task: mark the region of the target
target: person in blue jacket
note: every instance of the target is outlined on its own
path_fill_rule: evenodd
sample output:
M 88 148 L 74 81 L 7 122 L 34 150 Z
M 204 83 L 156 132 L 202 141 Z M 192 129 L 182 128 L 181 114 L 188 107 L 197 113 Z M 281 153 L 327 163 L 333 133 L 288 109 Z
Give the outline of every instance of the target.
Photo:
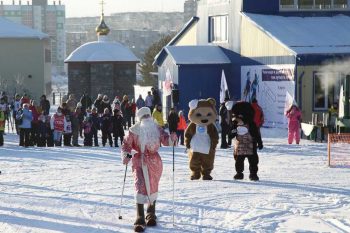
M 32 111 L 29 110 L 29 104 L 24 104 L 22 110 L 17 112 L 17 117 L 16 117 L 20 122 L 19 126 L 20 132 L 20 140 L 19 145 L 22 146 L 28 147 L 30 144 L 30 137 L 31 127 L 31 123 L 33 119 Z

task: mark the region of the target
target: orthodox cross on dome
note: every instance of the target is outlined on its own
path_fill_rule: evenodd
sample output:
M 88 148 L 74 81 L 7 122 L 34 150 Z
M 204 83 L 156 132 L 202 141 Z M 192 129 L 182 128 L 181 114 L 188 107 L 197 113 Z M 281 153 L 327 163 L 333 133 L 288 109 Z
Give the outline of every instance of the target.
M 102 0 L 100 2 L 101 7 L 102 15 L 104 15 L 104 6 L 105 2 L 106 1 Z
M 106 1 L 102 0 L 100 2 L 102 10 L 101 18 L 100 23 L 96 28 L 95 30 L 97 34 L 97 35 L 102 36 L 106 36 L 110 31 L 110 30 L 104 21 L 104 8 L 105 2 Z

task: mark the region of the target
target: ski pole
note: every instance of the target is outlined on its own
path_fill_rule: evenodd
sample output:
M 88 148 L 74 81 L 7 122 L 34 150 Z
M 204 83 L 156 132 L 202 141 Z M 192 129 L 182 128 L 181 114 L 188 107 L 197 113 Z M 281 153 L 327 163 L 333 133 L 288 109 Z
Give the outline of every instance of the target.
M 10 123 L 12 131 L 12 134 L 14 132 L 13 123 L 11 114 L 8 115 L 10 115 L 9 118 Z
M 123 198 L 125 185 L 127 170 L 128 164 L 126 164 L 125 167 L 125 171 L 123 183 L 122 190 L 121 198 L 120 203 L 119 213 L 119 217 L 117 218 L 122 219 L 121 212 Z M 128 154 L 127 157 L 128 158 L 130 158 L 131 160 L 132 156 L 133 155 Z
M 172 189 L 173 187 L 172 203 L 173 207 L 172 205 L 173 209 L 172 207 L 173 211 L 173 227 L 174 225 L 174 217 L 175 213 L 174 208 L 174 182 L 175 178 L 174 180 L 175 174 L 175 164 L 174 159 L 175 161 L 175 156 L 174 149 L 176 141 L 175 141 L 172 148 L 173 156 L 173 180 L 172 184 L 173 182 L 173 186 Z

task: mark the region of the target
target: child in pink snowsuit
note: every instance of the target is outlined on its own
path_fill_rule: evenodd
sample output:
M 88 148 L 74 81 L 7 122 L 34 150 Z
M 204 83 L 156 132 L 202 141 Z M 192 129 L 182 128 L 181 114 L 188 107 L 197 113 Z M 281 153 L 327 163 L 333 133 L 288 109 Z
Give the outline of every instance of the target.
M 299 131 L 300 126 L 301 116 L 301 112 L 299 108 L 295 105 L 292 105 L 288 111 L 287 110 L 286 115 L 288 119 L 288 143 L 291 144 L 292 144 L 293 140 L 294 137 L 297 145 L 300 141 L 300 129 Z

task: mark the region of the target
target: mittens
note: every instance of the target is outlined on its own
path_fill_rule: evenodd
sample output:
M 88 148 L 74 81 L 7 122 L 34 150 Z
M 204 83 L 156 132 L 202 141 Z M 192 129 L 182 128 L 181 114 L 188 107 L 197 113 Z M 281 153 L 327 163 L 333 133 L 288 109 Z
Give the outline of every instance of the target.
M 171 139 L 173 143 L 177 142 L 178 141 L 178 137 L 177 137 L 176 133 L 172 133 L 170 136 Z
M 132 155 L 126 153 L 124 154 L 123 155 L 123 160 L 122 161 L 124 165 L 127 165 L 131 159 L 132 157 Z

